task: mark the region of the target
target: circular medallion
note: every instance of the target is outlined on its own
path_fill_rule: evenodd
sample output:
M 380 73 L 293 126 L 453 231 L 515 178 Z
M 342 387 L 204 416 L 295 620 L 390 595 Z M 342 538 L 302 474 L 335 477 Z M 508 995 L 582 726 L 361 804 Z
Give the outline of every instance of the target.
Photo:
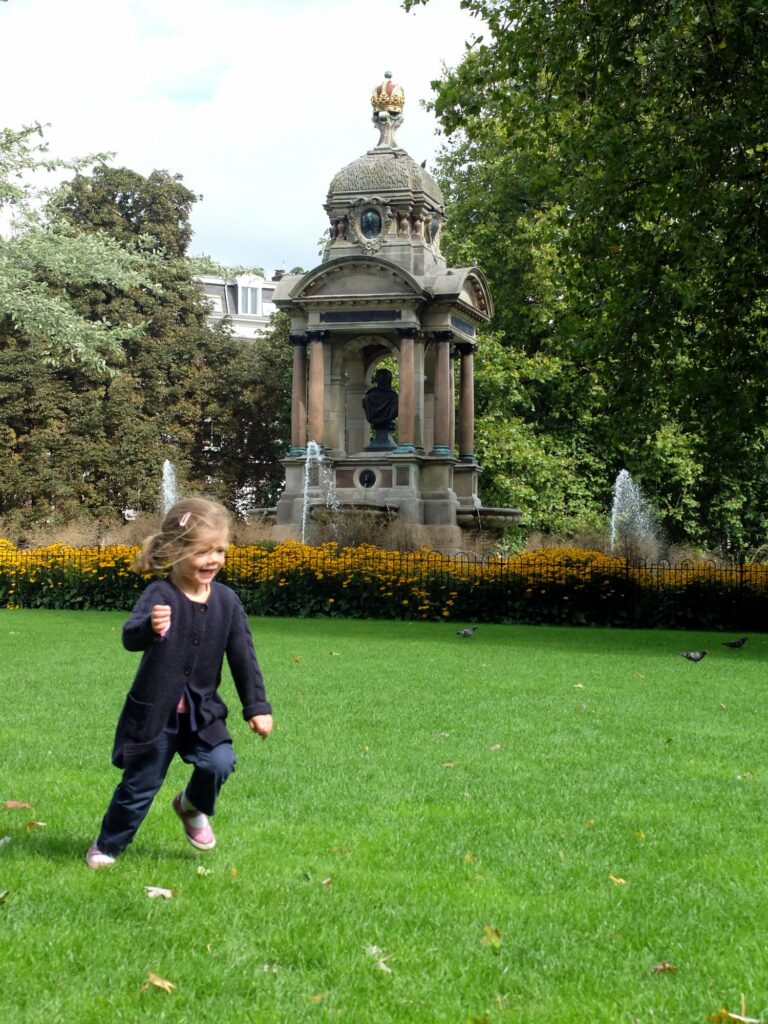
M 362 212 L 360 220 L 361 231 L 365 238 L 372 239 L 376 237 L 381 233 L 382 223 L 381 217 L 377 210 L 369 208 Z

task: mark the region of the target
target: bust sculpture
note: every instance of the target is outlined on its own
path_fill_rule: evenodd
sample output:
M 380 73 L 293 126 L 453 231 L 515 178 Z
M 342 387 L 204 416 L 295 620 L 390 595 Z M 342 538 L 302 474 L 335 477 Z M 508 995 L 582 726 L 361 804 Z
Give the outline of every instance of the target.
M 367 390 L 362 399 L 363 409 L 367 420 L 376 432 L 372 443 L 366 450 L 392 450 L 396 445 L 391 435 L 398 413 L 398 394 L 392 387 L 392 373 L 384 368 L 379 368 L 374 374 L 372 387 Z

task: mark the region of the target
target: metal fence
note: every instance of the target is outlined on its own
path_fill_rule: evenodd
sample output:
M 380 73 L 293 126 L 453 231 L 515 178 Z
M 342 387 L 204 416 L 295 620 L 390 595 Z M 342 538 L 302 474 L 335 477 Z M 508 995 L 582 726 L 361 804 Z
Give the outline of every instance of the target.
M 476 559 L 468 555 L 445 557 L 434 551 L 394 552 L 371 548 L 342 549 L 289 545 L 271 551 L 255 547 L 231 548 L 220 578 L 238 592 L 248 612 L 258 614 L 440 619 L 471 621 L 530 622 L 764 630 L 768 621 L 768 563 L 720 564 L 713 561 L 666 563 L 630 562 L 609 557 L 548 555 L 546 551 L 509 558 Z M 0 546 L 0 607 L 130 608 L 146 582 L 129 569 L 133 551 L 127 548 L 67 548 L 56 544 L 50 548 L 25 550 Z

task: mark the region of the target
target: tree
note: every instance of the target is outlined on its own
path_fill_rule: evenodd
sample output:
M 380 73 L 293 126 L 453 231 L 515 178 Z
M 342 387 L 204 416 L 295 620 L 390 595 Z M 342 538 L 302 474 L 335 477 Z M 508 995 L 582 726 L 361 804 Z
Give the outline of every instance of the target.
M 77 517 L 113 519 L 122 508 L 152 511 L 158 509 L 162 460 L 171 458 L 185 487 L 216 495 L 232 507 L 249 471 L 261 480 L 275 475 L 280 429 L 270 439 L 263 413 L 269 410 L 277 424 L 285 414 L 278 404 L 285 393 L 258 345 L 246 345 L 232 338 L 226 325 L 209 328 L 204 300 L 184 253 L 190 237 L 189 214 L 196 197 L 174 176 L 160 170 L 145 178 L 128 169 L 100 166 L 91 174 L 78 173 L 49 197 L 42 215 L 67 235 L 91 242 L 95 251 L 106 242 L 117 252 L 150 253 L 151 279 L 137 276 L 120 287 L 105 277 L 64 270 L 52 259 L 31 263 L 44 295 L 69 310 L 74 321 L 87 327 L 107 323 L 121 344 L 105 347 L 102 358 L 65 364 L 50 360 L 46 340 L 6 321 L 0 332 L 0 426 L 7 444 L 8 459 L 0 466 L 0 512 L 27 527 L 44 520 L 53 526 Z M 211 433 L 220 439 L 212 446 Z
M 40 124 L 16 130 L 0 129 L 0 210 L 12 218 L 8 237 L 0 237 L 0 332 L 18 332 L 41 343 L 45 358 L 53 362 L 78 362 L 104 368 L 108 354 L 116 354 L 122 341 L 136 336 L 142 327 L 140 323 L 115 326 L 107 321 L 93 321 L 78 314 L 64 294 L 50 291 L 44 276 L 54 274 L 60 281 L 76 285 L 91 281 L 117 290 L 142 287 L 151 289 L 155 260 L 146 250 L 127 251 L 108 236 L 89 234 L 74 229 L 53 210 L 41 212 L 40 204 L 49 192 L 36 183 L 41 173 L 80 168 L 92 164 L 97 157 L 68 161 L 47 158 L 47 144 L 35 140 L 44 136 Z
M 768 417 L 764 371 L 766 353 L 767 205 L 764 84 L 768 61 L 763 9 L 741 0 L 716 0 L 617 4 L 602 0 L 463 0 L 462 6 L 485 19 L 484 34 L 470 46 L 461 64 L 438 83 L 434 107 L 451 141 L 440 167 L 451 202 L 453 252 L 478 256 L 492 283 L 506 342 L 535 360 L 543 354 L 560 361 L 560 373 L 535 385 L 526 424 L 600 471 L 603 481 L 591 493 L 603 505 L 615 474 L 625 465 L 642 481 L 674 538 L 723 546 L 733 554 L 764 540 Z M 407 10 L 427 0 L 406 0 Z
M 250 482 L 258 493 L 269 491 L 284 432 L 281 426 L 285 387 L 268 358 L 278 352 L 267 341 L 249 345 L 233 338 L 226 323 L 213 328 L 208 325 L 204 297 L 192 274 L 198 267 L 184 257 L 191 235 L 188 216 L 197 197 L 182 184 L 180 176 L 157 170 L 146 179 L 127 168 L 100 168 L 90 177 L 76 176 L 57 200 L 58 209 L 81 228 L 96 231 L 108 230 L 115 238 L 152 237 L 164 255 L 158 278 L 162 291 L 155 295 L 139 291 L 126 296 L 90 289 L 81 297 L 93 317 L 141 315 L 148 324 L 144 336 L 124 347 L 128 370 L 135 383 L 134 400 L 156 424 L 155 452 L 158 467 L 165 456 L 175 462 L 183 480 L 219 497 L 234 508 L 239 490 Z
M 193 271 L 197 275 L 210 275 L 230 279 L 243 274 L 251 274 L 256 276 L 265 277 L 265 272 L 262 267 L 247 267 L 242 265 L 228 266 L 221 264 L 208 255 L 202 254 L 188 258 Z
M 238 509 L 273 506 L 280 492 L 284 479 L 284 471 L 279 461 L 286 453 L 290 444 L 292 349 L 289 340 L 289 318 L 284 314 L 275 314 L 265 335 L 253 343 L 243 343 L 230 338 L 225 340 L 212 393 L 195 451 L 194 472 L 197 477 L 218 481 L 219 492 L 229 505 Z

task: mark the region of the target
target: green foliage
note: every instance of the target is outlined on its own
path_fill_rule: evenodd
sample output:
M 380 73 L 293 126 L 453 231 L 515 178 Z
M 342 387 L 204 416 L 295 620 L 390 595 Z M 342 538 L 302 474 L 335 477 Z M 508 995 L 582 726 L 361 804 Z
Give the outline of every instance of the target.
M 29 313 L 0 320 L 0 429 L 9 456 L 0 466 L 0 512 L 25 528 L 44 522 L 54 527 L 76 518 L 115 520 L 121 509 L 155 511 L 159 506 L 160 468 L 165 457 L 173 460 L 184 489 L 211 494 L 236 508 L 238 491 L 248 484 L 255 504 L 271 501 L 281 469 L 278 461 L 288 444 L 290 350 L 281 321 L 263 344 L 246 345 L 232 338 L 225 323 L 209 329 L 204 300 L 184 254 L 191 235 L 189 215 L 196 196 L 175 176 L 156 170 L 147 179 L 128 169 L 99 166 L 91 175 L 80 172 L 49 196 L 42 221 L 26 214 L 24 231 L 0 249 L 0 300 L 5 285 Z M 12 138 L 6 149 L 21 171 L 33 160 L 25 139 Z M 64 310 L 81 334 L 72 340 L 51 312 Z M 117 276 L 122 260 L 143 268 L 145 275 Z M 11 273 L 2 274 L 4 254 L 15 255 Z M 70 358 L 67 364 L 51 358 L 65 346 Z M 24 207 L 30 197 L 13 192 L 14 201 Z
M 736 551 L 763 541 L 766 534 L 768 422 L 765 382 L 768 251 L 764 86 L 768 62 L 763 10 L 743 0 L 637 4 L 533 0 L 464 0 L 462 7 L 478 16 L 481 36 L 470 45 L 461 63 L 436 83 L 435 109 L 450 142 L 439 165 L 451 215 L 446 249 L 452 261 L 477 262 L 490 276 L 503 343 L 532 357 L 542 354 L 558 359 L 558 373 L 531 386 L 532 402 L 523 419 L 565 466 L 575 451 L 593 467 L 585 484 L 593 504 L 605 506 L 616 471 L 626 466 L 643 485 L 672 537 Z
M 405 554 L 362 545 L 340 551 L 333 543 L 316 548 L 290 541 L 274 548 L 231 548 L 221 579 L 237 592 L 250 614 L 289 616 L 497 622 L 762 630 L 768 613 L 768 571 L 764 565 L 715 567 L 712 563 L 691 563 L 676 567 L 632 565 L 626 558 L 611 558 L 577 549 L 554 549 L 476 565 L 460 558 L 449 559 L 428 550 Z M 136 550 L 122 546 L 74 549 L 58 545 L 23 552 L 0 540 L 0 606 L 14 607 L 111 609 L 131 607 L 144 582 L 129 570 Z
M 189 219 L 193 205 L 199 198 L 182 184 L 181 175 L 155 170 L 147 178 L 129 169 L 99 166 L 89 175 L 78 175 L 59 189 L 51 203 L 59 212 L 83 229 L 104 234 L 123 243 L 139 240 L 149 241 L 154 249 L 161 250 L 165 258 L 171 260 L 184 257 L 193 234 Z
M 248 267 L 240 265 L 228 266 L 219 263 L 206 253 L 188 257 L 188 261 L 193 274 L 198 275 L 210 275 L 220 277 L 229 280 L 241 274 L 250 274 L 265 277 L 264 267 Z
M 50 289 L 51 278 L 66 286 L 81 287 L 88 283 L 120 293 L 130 289 L 154 289 L 157 259 L 148 252 L 126 249 L 106 234 L 92 235 L 72 227 L 51 204 L 42 212 L 39 205 L 51 194 L 37 182 L 43 172 L 81 169 L 101 157 L 90 157 L 75 162 L 47 158 L 47 148 L 39 124 L 16 130 L 0 129 L 0 209 L 11 215 L 11 235 L 0 238 L 0 338 L 17 333 L 39 347 L 41 356 L 52 365 L 74 363 L 103 371 L 120 350 L 120 344 L 135 339 L 144 326 L 141 321 L 115 324 L 107 318 L 92 319 L 80 313 L 63 289 Z

